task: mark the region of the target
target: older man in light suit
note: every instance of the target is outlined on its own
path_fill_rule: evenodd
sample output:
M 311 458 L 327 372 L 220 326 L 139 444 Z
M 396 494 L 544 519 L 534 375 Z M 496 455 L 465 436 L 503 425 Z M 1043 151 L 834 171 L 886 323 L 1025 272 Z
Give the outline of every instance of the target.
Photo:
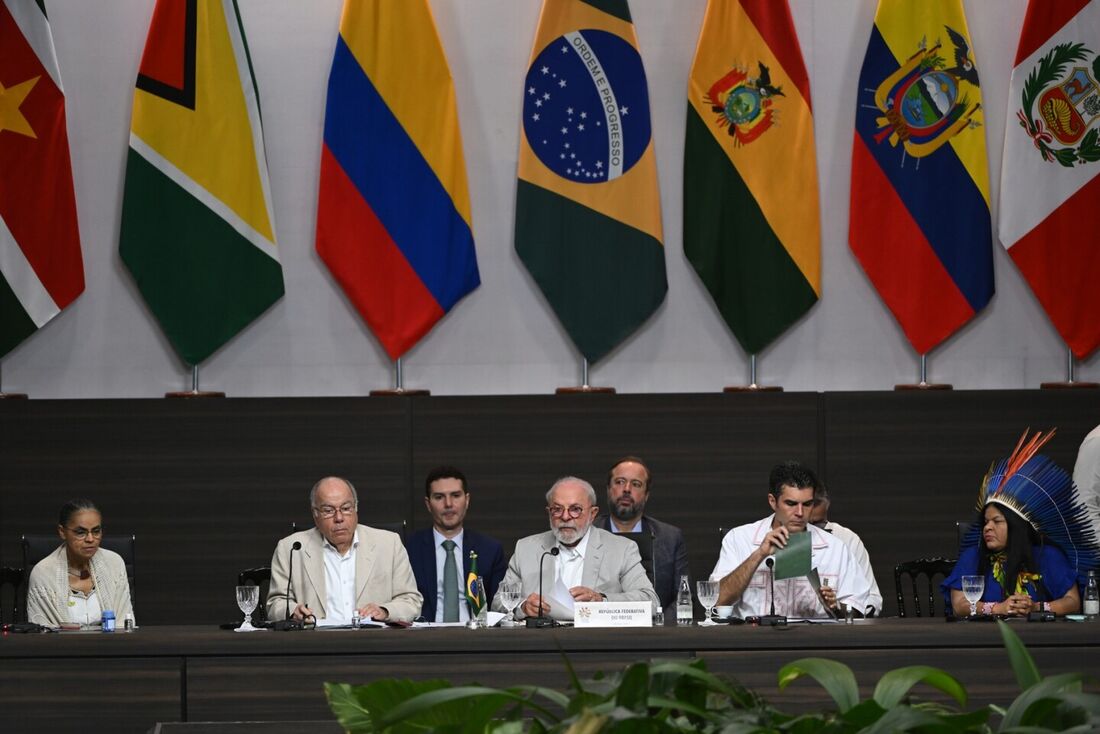
M 296 620 L 314 615 L 320 625 L 349 624 L 354 610 L 364 619 L 409 621 L 419 615 L 422 602 L 406 552 L 399 536 L 395 533 L 357 524 L 357 492 L 347 479 L 327 476 L 311 489 L 310 503 L 317 527 L 290 535 L 280 541 L 273 556 L 267 611 L 269 619 L 282 619 L 288 610 Z M 293 564 L 292 582 L 288 585 L 288 564 Z M 300 543 L 300 550 L 293 550 L 295 543 Z
M 559 620 L 572 621 L 572 613 L 561 604 L 554 604 L 551 591 L 560 584 L 574 601 L 649 601 L 657 605 L 658 598 L 642 566 L 637 546 L 634 542 L 593 526 L 593 522 L 599 510 L 594 489 L 588 482 L 574 477 L 565 477 L 557 481 L 545 496 L 551 530 L 519 540 L 502 583 L 520 582 L 524 599 L 516 614 L 517 618 L 547 615 Z M 493 602 L 493 608 L 504 612 L 499 593 Z M 543 577 L 543 596 L 539 595 L 540 563 Z M 557 557 L 545 554 L 555 548 L 559 550 Z

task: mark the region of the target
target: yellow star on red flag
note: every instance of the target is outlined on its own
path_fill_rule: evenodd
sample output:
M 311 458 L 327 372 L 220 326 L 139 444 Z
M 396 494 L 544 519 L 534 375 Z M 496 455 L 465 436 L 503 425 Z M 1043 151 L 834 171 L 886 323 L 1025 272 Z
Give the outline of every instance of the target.
M 0 82 L 0 133 L 6 130 L 33 138 L 37 137 L 29 122 L 20 110 L 21 105 L 37 83 L 40 77 L 38 76 L 6 89 Z

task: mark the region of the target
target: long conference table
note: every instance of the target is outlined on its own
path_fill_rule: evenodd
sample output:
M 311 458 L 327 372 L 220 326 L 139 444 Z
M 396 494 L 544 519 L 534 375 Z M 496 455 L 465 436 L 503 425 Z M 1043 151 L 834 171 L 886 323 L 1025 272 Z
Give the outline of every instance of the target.
M 478 682 L 496 686 L 537 684 L 566 689 L 567 681 L 562 655 L 566 655 L 582 677 L 618 670 L 635 660 L 705 660 L 709 670 L 727 675 L 760 693 L 780 709 L 794 712 L 830 705 L 826 693 L 810 680 L 799 680 L 780 693 L 775 677 L 780 666 L 802 657 L 823 656 L 851 665 L 866 698 L 883 672 L 904 665 L 930 664 L 954 674 L 970 693 L 970 707 L 1010 702 L 1018 692 L 997 625 L 989 623 L 948 623 L 941 619 L 885 619 L 843 624 L 800 624 L 782 628 L 731 626 L 636 629 L 469 629 L 457 628 L 322 630 L 287 633 L 267 631 L 245 634 L 203 626 L 150 626 L 131 633 L 78 632 L 54 634 L 2 635 L 0 643 L 0 732 L 148 732 L 159 722 L 292 721 L 332 720 L 321 688 L 324 681 L 364 683 L 380 678 L 446 679 L 454 683 Z M 1082 672 L 1100 679 L 1100 622 L 1029 623 L 1019 620 L 1010 623 L 1030 649 L 1041 673 Z M 920 689 L 922 697 L 945 700 L 930 689 Z

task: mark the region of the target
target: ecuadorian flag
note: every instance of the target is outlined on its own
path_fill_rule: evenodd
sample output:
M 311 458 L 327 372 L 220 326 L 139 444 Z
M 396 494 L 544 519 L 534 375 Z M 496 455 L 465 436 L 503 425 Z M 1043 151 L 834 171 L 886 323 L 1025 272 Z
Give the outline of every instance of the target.
M 684 251 L 740 345 L 750 354 L 758 353 L 814 305 L 820 296 L 820 233 L 815 145 L 809 81 L 786 0 L 709 0 L 689 81 L 684 174 Z
M 627 0 L 545 0 L 524 85 L 516 205 L 515 249 L 580 352 L 592 363 L 600 359 L 648 319 L 663 299 L 667 289 L 660 207 L 647 84 Z
M 321 165 L 316 250 L 392 359 L 397 359 L 418 342 L 459 300 L 480 284 L 473 234 L 468 188 L 452 78 L 426 0 L 345 0 L 329 81 Z
M 994 293 L 988 173 L 979 72 L 971 45 L 961 0 L 880 0 L 859 80 L 852 164 L 849 241 L 853 252 L 918 354 L 925 354 L 957 330 L 986 305 Z
M 251 70 L 245 36 L 235 0 L 157 0 L 136 85 L 127 162 L 119 252 L 148 305 L 181 357 L 192 366 L 200 363 L 282 296 L 284 284 L 276 246 L 273 214 L 257 92 Z

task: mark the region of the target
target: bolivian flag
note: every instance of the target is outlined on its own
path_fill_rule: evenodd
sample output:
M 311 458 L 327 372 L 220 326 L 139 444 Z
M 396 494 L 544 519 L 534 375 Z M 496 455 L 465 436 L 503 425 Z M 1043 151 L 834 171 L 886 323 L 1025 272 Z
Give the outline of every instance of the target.
M 820 295 L 820 233 L 816 162 L 809 81 L 786 0 L 709 0 L 689 81 L 684 180 L 684 250 L 741 346 L 750 354 L 758 353 L 817 302 Z
M 121 226 L 120 253 L 146 301 L 181 357 L 191 365 L 200 363 L 276 301 L 285 292 L 278 258 L 259 105 L 245 38 L 235 0 L 157 0 L 136 84 Z
M 84 275 L 77 221 L 65 116 L 65 101 L 49 25 L 41 4 L 26 0 L 3 0 L 0 4 L 0 358 L 60 312 L 84 290 Z
M 516 250 L 580 352 L 594 363 L 640 326 L 661 303 L 667 289 L 659 196 L 651 129 L 647 84 L 627 0 L 544 0 L 524 88 L 516 208 Z

